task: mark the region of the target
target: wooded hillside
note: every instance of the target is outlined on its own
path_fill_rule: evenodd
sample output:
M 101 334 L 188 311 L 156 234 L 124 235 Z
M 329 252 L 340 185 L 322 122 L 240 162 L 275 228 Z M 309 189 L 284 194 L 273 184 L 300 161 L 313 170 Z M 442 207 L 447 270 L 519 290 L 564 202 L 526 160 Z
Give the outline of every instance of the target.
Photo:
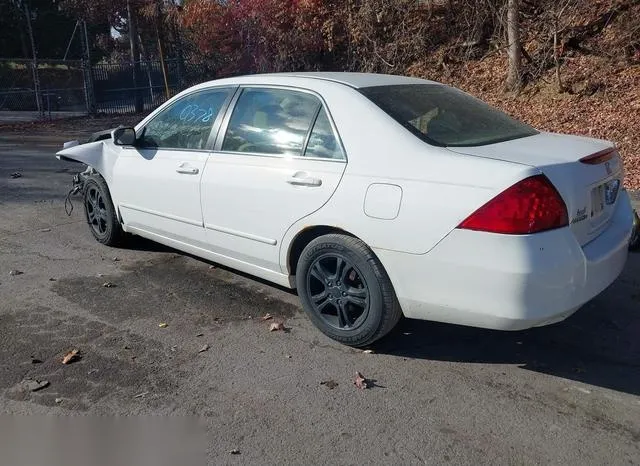
M 205 61 L 215 66 L 217 76 L 260 72 L 310 70 L 367 71 L 420 76 L 457 86 L 543 130 L 575 133 L 610 139 L 618 144 L 627 166 L 627 185 L 640 189 L 640 0 L 56 0 L 68 17 L 86 20 L 90 26 L 108 23 L 122 35 L 116 39 L 103 32 L 94 36 L 94 45 L 103 48 L 99 56 L 107 60 L 140 59 L 141 54 L 148 58 L 157 57 L 160 43 L 166 58 Z M 130 24 L 137 24 L 137 32 L 129 38 Z
M 544 130 L 575 133 L 610 139 L 617 143 L 625 159 L 628 186 L 640 188 L 640 10 L 640 0 L 426 0 L 291 0 L 235 1 L 225 5 L 207 0 L 190 0 L 181 13 L 181 23 L 197 53 L 218 61 L 221 74 L 294 70 L 349 70 L 415 75 L 457 86 Z M 509 83 L 508 6 L 517 8 L 517 28 L 520 44 L 517 53 L 516 83 Z

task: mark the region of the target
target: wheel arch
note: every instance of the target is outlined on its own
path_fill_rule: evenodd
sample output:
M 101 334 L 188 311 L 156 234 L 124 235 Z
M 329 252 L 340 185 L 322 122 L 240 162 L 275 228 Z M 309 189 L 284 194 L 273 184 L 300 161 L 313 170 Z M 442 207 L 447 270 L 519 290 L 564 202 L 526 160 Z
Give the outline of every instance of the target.
M 286 259 L 287 273 L 291 276 L 295 276 L 297 264 L 304 248 L 312 241 L 318 237 L 333 233 L 341 234 L 363 240 L 356 235 L 346 230 L 336 226 L 324 225 L 316 225 L 312 226 L 308 226 L 298 232 L 291 241 L 288 248 Z

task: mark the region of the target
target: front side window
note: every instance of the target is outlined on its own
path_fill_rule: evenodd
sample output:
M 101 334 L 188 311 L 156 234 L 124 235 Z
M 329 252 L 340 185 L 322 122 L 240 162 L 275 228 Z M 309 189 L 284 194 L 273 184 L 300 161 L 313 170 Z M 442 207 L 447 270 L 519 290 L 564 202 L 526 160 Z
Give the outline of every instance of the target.
M 155 116 L 144 128 L 138 145 L 143 148 L 184 149 L 195 149 L 200 150 L 205 149 L 210 133 L 213 124 L 225 101 L 231 93 L 231 89 L 210 89 L 197 92 L 181 99 L 168 107 Z
M 222 151 L 235 152 L 300 156 L 310 127 L 321 105 L 319 99 L 312 95 L 307 93 L 278 89 L 260 89 L 248 88 L 243 90 L 233 111 L 222 146 Z
M 411 84 L 409 85 L 393 85 L 364 88 L 359 91 L 415 135 L 426 142 L 440 146 L 481 146 L 539 134 L 535 129 L 510 117 L 504 113 L 469 95 L 450 87 L 434 84 Z
M 324 108 L 320 110 L 309 138 L 305 152 L 305 156 L 309 157 L 333 159 L 344 159 L 344 154 L 339 141 L 334 132 L 326 112 Z

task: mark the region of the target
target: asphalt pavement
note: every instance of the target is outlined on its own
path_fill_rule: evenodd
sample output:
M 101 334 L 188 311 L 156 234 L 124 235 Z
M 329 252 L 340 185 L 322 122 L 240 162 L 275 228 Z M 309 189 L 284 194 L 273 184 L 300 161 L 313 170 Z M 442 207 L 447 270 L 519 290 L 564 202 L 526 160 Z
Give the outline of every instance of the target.
M 513 334 L 404 319 L 391 335 L 365 352 L 336 344 L 316 330 L 302 312 L 293 293 L 142 239 L 134 239 L 122 250 L 102 246 L 91 237 L 77 198 L 70 216 L 65 213 L 64 198 L 78 164 L 58 162 L 53 155 L 63 140 L 76 138 L 76 134 L 49 136 L 0 134 L 0 414 L 0 430 L 27 415 L 60 415 L 74 419 L 109 419 L 112 415 L 149 416 L 161 424 L 178 418 L 195 419 L 203 436 L 202 454 L 207 464 L 640 464 L 640 254 L 631 254 L 623 275 L 611 287 L 569 319 L 554 325 Z M 373 382 L 372 387 L 361 391 L 353 383 L 357 370 Z M 7 464 L 8 438 L 0 434 L 0 464 Z M 23 450 L 12 444 L 18 455 L 38 447 L 40 437 L 33 437 Z M 80 357 L 62 365 L 63 355 L 76 348 Z M 67 438 L 60 451 L 77 451 L 78 445 Z M 287 331 L 268 331 L 272 322 L 283 322 Z M 170 444 L 156 440 L 157 449 Z

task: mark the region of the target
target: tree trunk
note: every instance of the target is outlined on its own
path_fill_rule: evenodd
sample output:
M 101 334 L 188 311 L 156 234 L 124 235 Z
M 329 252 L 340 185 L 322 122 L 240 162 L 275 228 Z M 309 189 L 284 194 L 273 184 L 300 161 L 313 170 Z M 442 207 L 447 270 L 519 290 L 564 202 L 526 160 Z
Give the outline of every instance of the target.
M 521 64 L 521 46 L 519 22 L 519 0 L 508 0 L 507 11 L 507 28 L 508 50 L 508 73 L 506 85 L 507 90 L 512 91 L 519 91 L 522 87 Z
M 132 69 L 134 88 L 135 112 L 140 114 L 143 110 L 143 101 L 139 83 L 141 73 L 140 62 L 141 58 L 137 38 L 138 34 L 137 33 L 136 20 L 129 0 L 127 0 L 127 13 L 128 33 L 130 44 L 130 48 L 132 64 Z
M 560 68 L 559 50 L 558 49 L 559 46 L 558 41 L 558 21 L 557 16 L 554 21 L 554 33 L 553 38 L 554 58 L 555 70 L 557 85 L 557 89 L 559 93 L 564 93 L 564 88 L 561 77 Z

